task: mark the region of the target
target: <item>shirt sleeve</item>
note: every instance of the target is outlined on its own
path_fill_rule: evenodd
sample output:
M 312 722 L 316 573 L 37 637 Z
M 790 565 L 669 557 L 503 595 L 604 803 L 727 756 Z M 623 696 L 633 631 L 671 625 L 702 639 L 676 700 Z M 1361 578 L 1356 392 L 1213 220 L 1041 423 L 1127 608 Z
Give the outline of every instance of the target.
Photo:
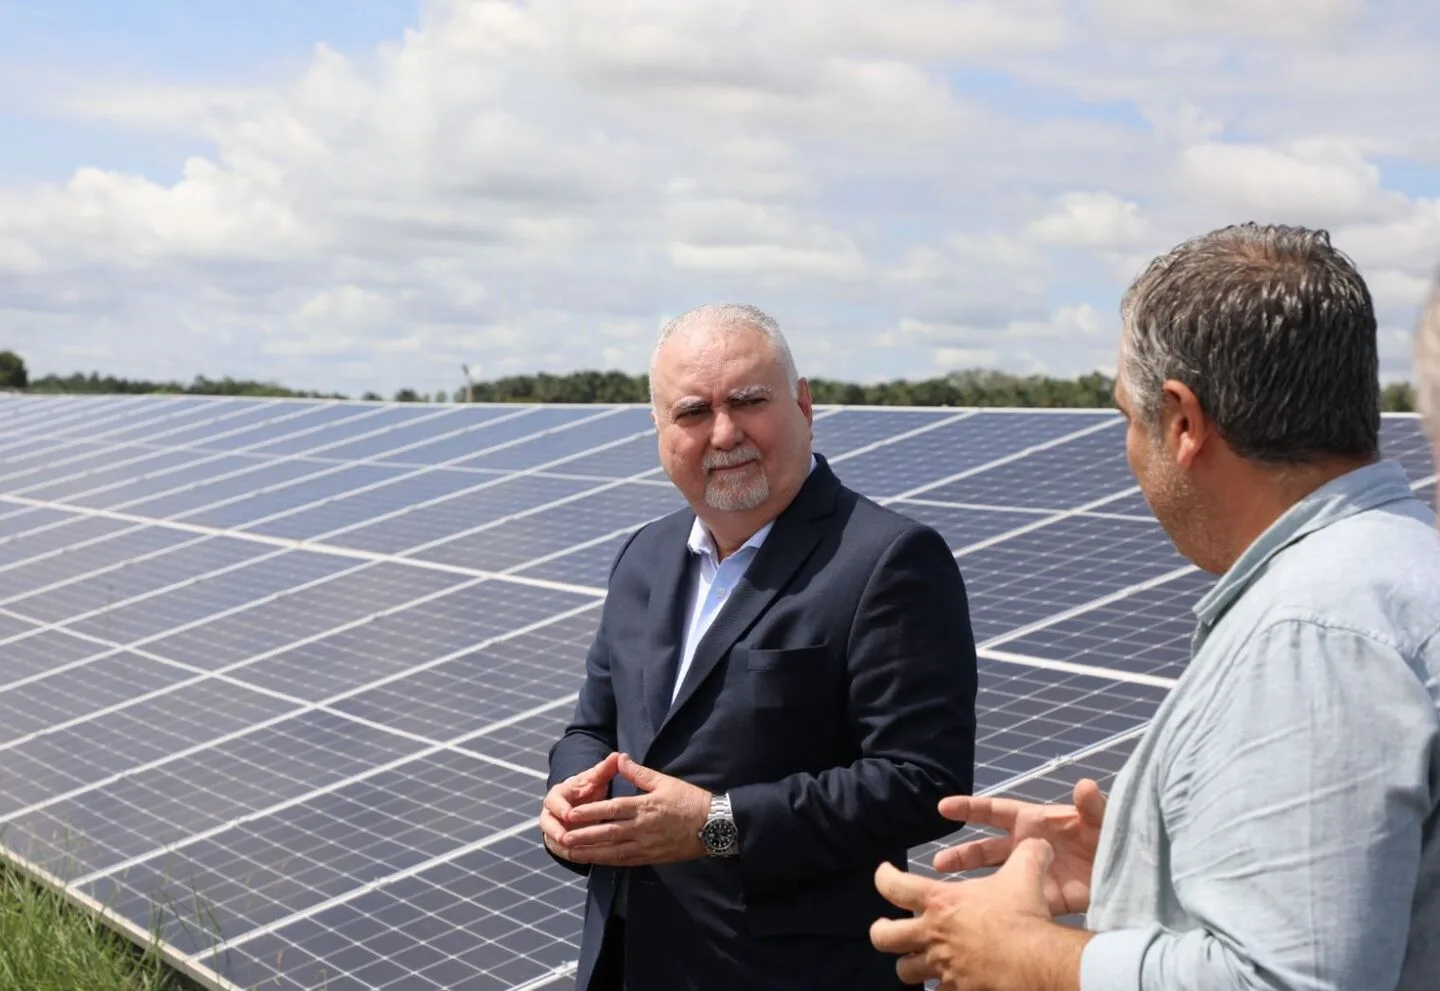
M 1215 695 L 1175 737 L 1161 774 L 1165 848 L 1132 855 L 1156 856 L 1168 870 L 1180 910 L 1196 924 L 1180 932 L 1155 926 L 1099 934 L 1087 944 L 1082 960 L 1081 991 L 1219 991 L 1223 989 L 1277 989 L 1313 991 L 1396 987 L 1405 953 L 1426 820 L 1435 802 L 1431 782 L 1440 739 L 1440 716 L 1422 681 L 1395 648 L 1364 634 L 1306 618 L 1280 620 L 1257 632 L 1227 666 Z

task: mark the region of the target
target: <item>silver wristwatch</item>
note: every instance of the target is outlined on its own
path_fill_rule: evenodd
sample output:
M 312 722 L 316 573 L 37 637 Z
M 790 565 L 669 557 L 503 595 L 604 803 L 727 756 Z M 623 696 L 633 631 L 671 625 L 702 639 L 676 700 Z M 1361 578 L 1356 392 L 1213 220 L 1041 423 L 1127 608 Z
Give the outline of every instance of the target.
M 707 855 L 713 857 L 729 857 L 739 854 L 738 833 L 732 813 L 728 794 L 712 797 L 709 816 L 700 830 L 699 835 L 706 848 Z

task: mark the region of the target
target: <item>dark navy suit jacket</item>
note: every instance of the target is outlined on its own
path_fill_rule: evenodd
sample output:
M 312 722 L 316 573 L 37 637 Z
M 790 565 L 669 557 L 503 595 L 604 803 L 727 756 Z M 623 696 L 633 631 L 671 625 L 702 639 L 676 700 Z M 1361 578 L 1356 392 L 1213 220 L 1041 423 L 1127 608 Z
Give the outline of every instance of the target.
M 691 591 L 687 539 L 694 517 L 688 508 L 639 529 L 618 555 L 573 720 L 550 752 L 550 786 L 620 750 L 647 766 L 731 798 L 740 838 L 740 856 L 631 869 L 626 923 L 626 991 L 859 991 L 900 988 L 892 957 L 872 949 L 867 930 L 876 917 L 903 915 L 875 891 L 873 873 L 883 859 L 904 868 L 908 849 L 959 828 L 936 811 L 940 797 L 972 790 L 975 737 L 976 653 L 962 578 L 952 553 L 938 533 L 845 488 L 822 457 L 784 513 L 699 645 L 674 705 L 670 702 Z M 589 877 L 578 991 L 613 991 L 589 985 L 620 875 L 617 869 L 560 863 Z M 634 795 L 634 786 L 616 778 L 612 795 Z

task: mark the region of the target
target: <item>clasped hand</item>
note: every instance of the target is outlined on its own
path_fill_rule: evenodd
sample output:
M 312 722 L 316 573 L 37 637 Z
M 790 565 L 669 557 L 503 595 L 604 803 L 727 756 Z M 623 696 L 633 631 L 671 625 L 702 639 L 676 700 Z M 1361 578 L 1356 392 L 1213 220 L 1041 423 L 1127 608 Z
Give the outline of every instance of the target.
M 697 859 L 707 852 L 698 835 L 709 814 L 711 794 L 703 789 L 634 762 L 628 755 L 612 753 L 593 767 L 555 785 L 545 797 L 539 822 L 547 848 L 557 856 L 576 863 L 612 866 L 640 866 Z M 641 794 L 606 799 L 610 784 L 617 776 L 633 784 Z

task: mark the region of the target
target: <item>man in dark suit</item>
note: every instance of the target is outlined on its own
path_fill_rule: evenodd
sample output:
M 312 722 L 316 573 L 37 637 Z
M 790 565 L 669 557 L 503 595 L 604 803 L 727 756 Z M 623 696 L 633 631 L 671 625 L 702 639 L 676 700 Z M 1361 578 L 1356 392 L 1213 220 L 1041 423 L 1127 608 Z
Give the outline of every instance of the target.
M 662 465 L 692 507 L 640 528 L 618 555 L 573 721 L 550 752 L 550 778 L 540 822 L 547 850 L 589 880 L 578 982 L 579 991 L 864 991 L 900 988 L 893 959 L 875 950 L 867 936 L 874 917 L 896 912 L 873 888 L 874 869 L 884 860 L 904 867 L 908 849 L 958 828 L 937 811 L 940 798 L 972 788 L 975 736 L 976 653 L 964 587 L 953 555 L 938 533 L 851 492 L 811 448 L 812 400 L 775 322 L 754 307 L 719 304 L 693 310 L 666 326 L 652 362 L 651 387 Z

